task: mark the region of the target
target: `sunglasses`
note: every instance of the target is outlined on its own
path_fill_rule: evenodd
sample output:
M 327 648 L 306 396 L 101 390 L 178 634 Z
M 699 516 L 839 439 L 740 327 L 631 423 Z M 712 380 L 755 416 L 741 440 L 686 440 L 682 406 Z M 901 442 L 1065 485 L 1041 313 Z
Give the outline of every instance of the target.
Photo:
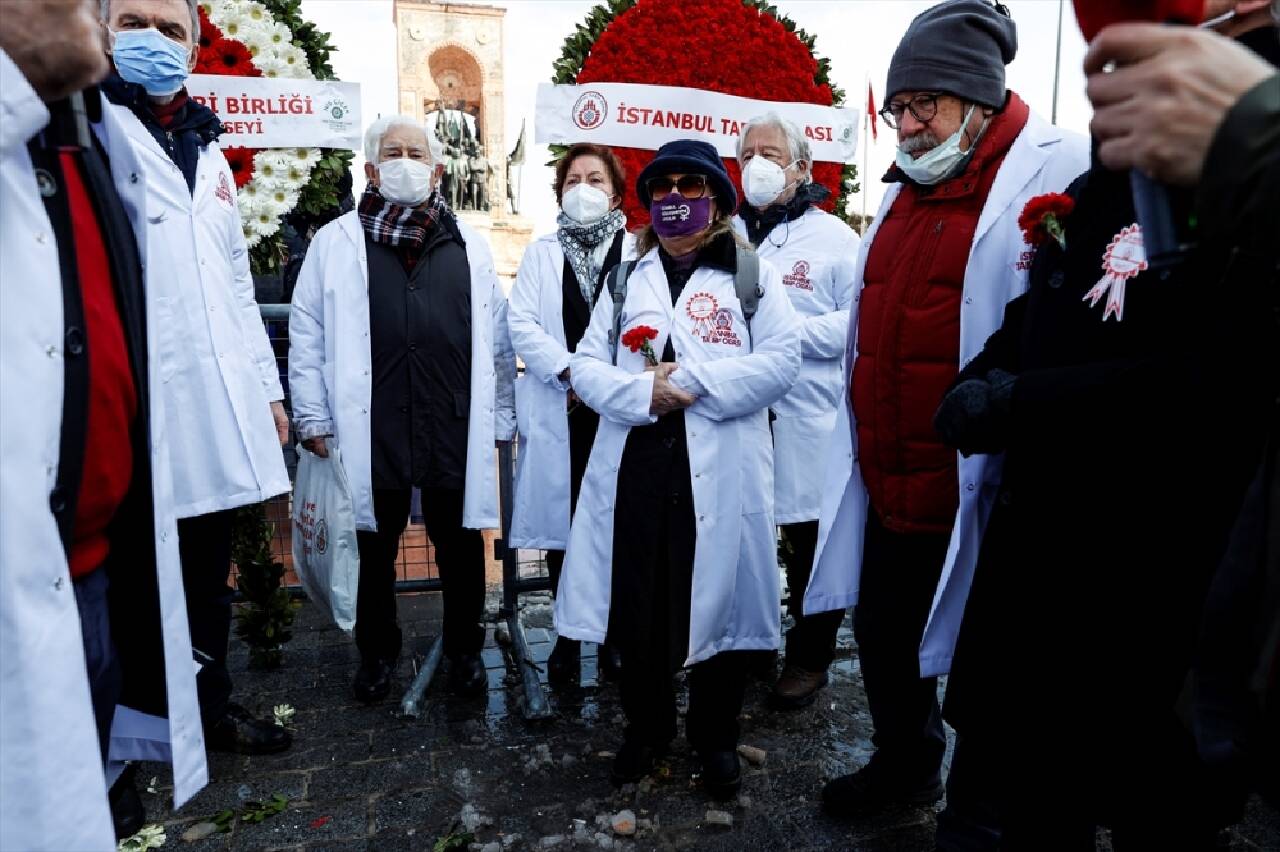
M 680 176 L 674 179 L 668 176 L 656 177 L 650 179 L 645 183 L 651 198 L 663 198 L 671 194 L 673 190 L 679 193 L 683 198 L 692 200 L 702 198 L 707 192 L 707 179 L 705 175 L 692 174 Z

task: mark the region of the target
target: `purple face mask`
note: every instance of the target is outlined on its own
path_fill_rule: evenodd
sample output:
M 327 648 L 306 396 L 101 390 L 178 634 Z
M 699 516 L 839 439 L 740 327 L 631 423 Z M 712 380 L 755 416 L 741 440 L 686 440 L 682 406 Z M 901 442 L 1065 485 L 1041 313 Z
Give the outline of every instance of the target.
M 651 220 L 655 231 L 660 238 L 677 238 L 699 233 L 707 228 L 710 223 L 713 199 L 708 197 L 691 200 L 685 198 L 678 193 L 673 192 L 660 200 L 656 199 L 651 202 L 650 209 Z

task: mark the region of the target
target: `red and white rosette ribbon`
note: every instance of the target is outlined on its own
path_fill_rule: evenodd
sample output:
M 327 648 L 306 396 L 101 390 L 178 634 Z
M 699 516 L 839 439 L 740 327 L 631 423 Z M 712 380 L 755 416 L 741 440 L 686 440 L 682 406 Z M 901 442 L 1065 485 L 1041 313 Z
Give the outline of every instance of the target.
M 1135 223 L 1123 229 L 1115 235 L 1104 253 L 1102 265 L 1104 274 L 1097 284 L 1083 297 L 1093 308 L 1104 295 L 1108 297 L 1103 316 L 1103 321 L 1114 315 L 1118 323 L 1123 318 L 1126 281 L 1148 268 L 1140 226 Z

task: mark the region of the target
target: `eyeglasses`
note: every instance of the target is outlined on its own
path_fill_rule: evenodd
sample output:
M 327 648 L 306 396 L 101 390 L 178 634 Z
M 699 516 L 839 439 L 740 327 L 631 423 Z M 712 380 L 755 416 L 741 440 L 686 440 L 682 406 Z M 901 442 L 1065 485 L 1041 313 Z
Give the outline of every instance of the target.
M 673 190 L 679 193 L 683 198 L 693 200 L 701 198 L 707 193 L 707 176 L 698 174 L 681 175 L 674 179 L 668 176 L 652 177 L 645 183 L 651 198 L 663 198 L 670 194 Z
M 938 99 L 942 93 L 919 93 L 906 102 L 890 100 L 879 112 L 886 125 L 892 129 L 899 129 L 904 112 L 909 111 L 916 120 L 922 123 L 927 123 L 937 115 Z

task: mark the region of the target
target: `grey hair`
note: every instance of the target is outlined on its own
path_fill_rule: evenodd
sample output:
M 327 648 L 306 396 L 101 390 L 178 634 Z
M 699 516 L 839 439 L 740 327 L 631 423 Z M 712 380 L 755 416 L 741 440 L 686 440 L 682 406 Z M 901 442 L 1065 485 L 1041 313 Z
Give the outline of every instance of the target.
M 426 128 L 423 123 L 411 117 L 403 115 L 380 116 L 369 126 L 364 135 L 364 151 L 366 162 L 377 166 L 382 141 L 388 131 L 395 127 L 411 127 L 422 131 L 427 141 L 432 166 L 439 163 L 443 160 L 443 146 L 440 140 Z
M 191 39 L 193 45 L 198 46 L 200 41 L 201 26 L 200 23 L 198 0 L 187 0 L 192 22 Z M 103 23 L 109 25 L 111 0 L 99 0 L 100 10 L 100 17 Z
M 796 124 L 773 111 L 769 111 L 751 118 L 741 129 L 737 142 L 737 159 L 741 165 L 745 142 L 750 131 L 759 127 L 776 127 L 782 131 L 787 140 L 791 161 L 804 161 L 811 168 L 806 171 L 803 182 L 811 181 L 812 154 L 810 145 L 803 132 Z

